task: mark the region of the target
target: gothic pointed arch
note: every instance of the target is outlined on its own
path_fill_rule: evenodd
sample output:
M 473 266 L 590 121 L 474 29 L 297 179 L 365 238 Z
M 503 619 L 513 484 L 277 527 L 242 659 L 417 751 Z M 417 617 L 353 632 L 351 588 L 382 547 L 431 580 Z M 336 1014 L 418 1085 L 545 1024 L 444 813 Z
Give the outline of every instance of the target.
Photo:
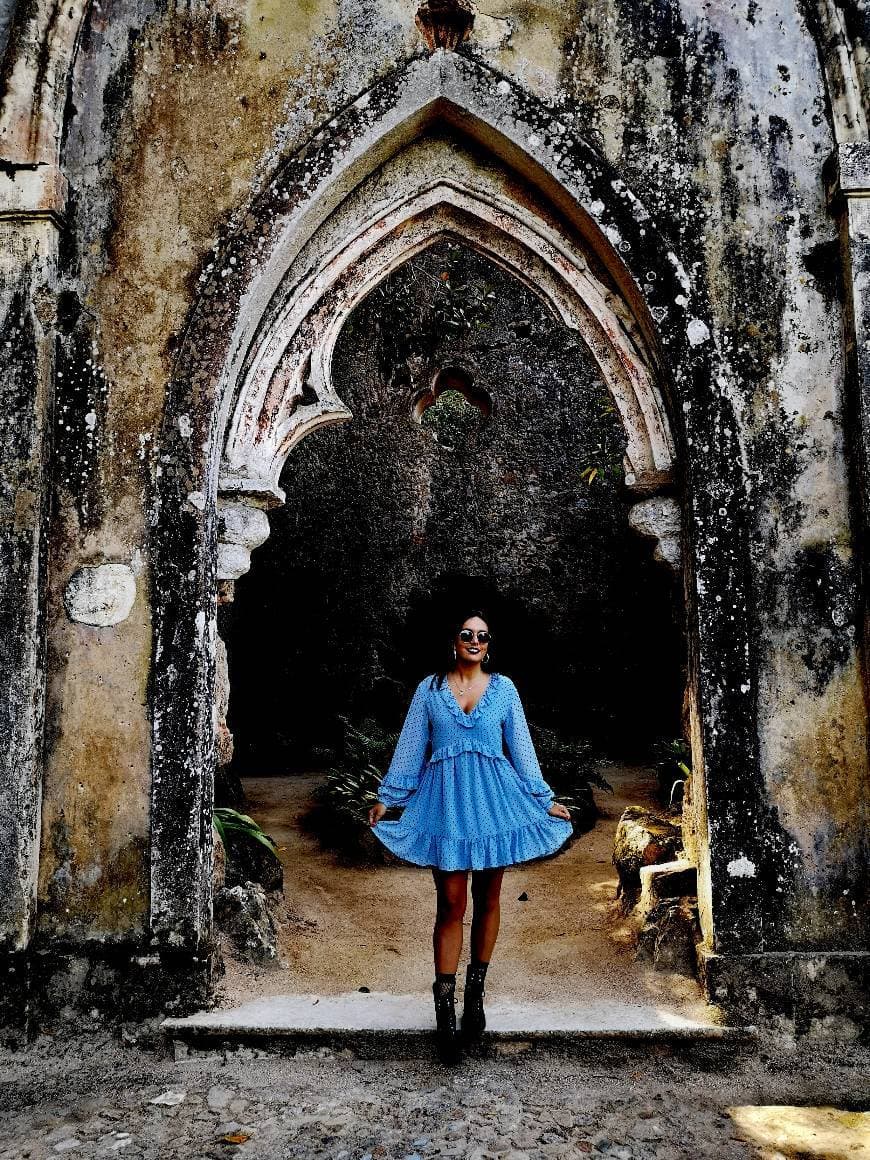
M 648 210 L 593 148 L 539 101 L 477 62 L 452 54 L 439 53 L 414 60 L 367 91 L 315 134 L 305 147 L 279 167 L 261 198 L 226 240 L 201 278 L 201 295 L 188 333 L 198 338 L 183 347 L 178 367 L 184 373 L 210 383 L 223 402 L 235 383 L 261 321 L 299 251 L 349 193 L 371 173 L 435 123 L 448 123 L 525 179 L 568 220 L 607 269 L 621 296 L 629 303 L 650 344 L 678 343 L 691 353 L 710 340 L 705 311 L 673 246 L 658 234 Z M 204 346 L 199 339 L 204 332 L 214 339 Z
M 155 610 L 152 885 L 152 929 L 159 944 L 192 946 L 208 931 L 216 570 L 219 523 L 243 522 L 244 510 L 257 513 L 256 536 L 244 528 L 239 538 L 254 543 L 267 532 L 263 510 L 277 501 L 276 470 L 309 418 L 336 422 L 346 417 L 315 349 L 328 353 L 328 342 L 293 345 L 299 326 L 280 330 L 304 299 L 306 275 L 315 279 L 322 264 L 301 270 L 311 239 L 329 236 L 329 222 L 368 178 L 439 125 L 461 136 L 483 158 L 492 158 L 532 192 L 532 203 L 515 198 L 508 227 L 499 229 L 475 192 L 435 181 L 434 203 L 392 198 L 398 220 L 381 243 L 358 234 L 337 239 L 327 294 L 315 292 L 299 318 L 319 320 L 330 335 L 352 303 L 425 237 L 452 231 L 467 240 L 478 231 L 480 247 L 511 265 L 511 246 L 520 247 L 549 279 L 551 308 L 570 311 L 590 329 L 614 327 L 606 344 L 618 363 L 621 349 L 632 352 L 627 364 L 647 375 L 657 393 L 644 396 L 648 414 L 636 429 L 650 431 L 657 412 L 663 421 L 660 443 L 678 466 L 686 521 L 707 521 L 725 529 L 721 561 L 687 559 L 684 578 L 691 631 L 690 659 L 698 794 L 704 799 L 703 771 L 745 758 L 755 742 L 744 702 L 733 699 L 750 666 L 750 646 L 721 602 L 726 590 L 730 609 L 748 605 L 745 531 L 736 430 L 727 396 L 717 385 L 714 334 L 705 301 L 671 241 L 659 231 L 652 215 L 609 164 L 555 112 L 509 80 L 469 58 L 440 52 L 410 61 L 349 104 L 278 168 L 259 200 L 234 221 L 200 276 L 198 296 L 179 351 L 162 430 L 153 550 Z M 237 470 L 236 450 L 256 444 L 235 441 L 245 425 L 262 434 L 272 427 L 265 472 Z M 588 306 L 594 295 L 570 287 L 584 254 L 592 256 L 606 311 L 596 318 Z M 562 222 L 570 250 L 549 253 L 536 218 Z M 724 873 L 720 858 L 700 873 L 702 906 L 712 941 L 711 876 Z M 699 675 L 703 656 L 717 657 L 716 688 L 702 687 Z M 243 500 L 242 510 L 218 511 L 218 494 Z M 728 850 L 727 825 L 715 837 Z M 693 451 L 703 428 L 704 454 Z M 336 310 L 336 291 L 350 292 Z M 361 253 L 349 262 L 355 238 Z
M 278 480 L 287 454 L 300 438 L 319 425 L 350 417 L 331 379 L 332 351 L 344 321 L 376 284 L 415 253 L 447 235 L 461 240 L 502 266 L 546 301 L 554 315 L 583 338 L 612 394 L 627 434 L 626 474 L 630 486 L 641 494 L 671 483 L 675 467 L 675 448 L 666 411 L 648 355 L 631 325 L 624 304 L 621 313 L 607 287 L 597 280 L 584 258 L 529 211 L 519 217 L 517 208 L 450 179 L 432 182 L 428 173 L 419 191 L 409 192 L 368 218 L 326 254 L 320 264 L 293 283 L 269 323 L 257 337 L 237 382 L 226 429 L 219 484 L 221 493 L 282 497 Z

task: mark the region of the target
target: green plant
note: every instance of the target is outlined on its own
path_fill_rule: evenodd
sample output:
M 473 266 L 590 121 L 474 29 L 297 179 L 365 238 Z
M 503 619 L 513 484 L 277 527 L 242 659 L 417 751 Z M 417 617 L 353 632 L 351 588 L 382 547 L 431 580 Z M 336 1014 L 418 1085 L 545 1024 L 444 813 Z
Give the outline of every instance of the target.
M 368 809 L 377 801 L 378 790 L 383 774 L 378 768 L 369 763 L 360 768 L 346 767 L 334 767 L 327 771 L 326 781 L 322 789 L 322 796 L 335 809 L 361 821 L 366 817 Z
M 544 777 L 554 791 L 556 799 L 566 805 L 576 826 L 581 829 L 590 829 L 598 815 L 592 791 L 593 787 L 612 793 L 612 787 L 594 767 L 592 747 L 586 739 L 569 736 L 559 731 L 530 722 L 529 727 Z
M 453 450 L 467 434 L 468 428 L 471 423 L 480 419 L 480 413 L 459 390 L 448 389 L 441 393 L 436 403 L 426 409 L 421 420 L 421 426 L 432 431 L 438 443 L 449 450 Z
M 342 739 L 337 763 L 327 770 L 326 779 L 317 796 L 322 802 L 346 817 L 367 826 L 367 811 L 376 801 L 381 779 L 388 766 L 398 740 L 398 734 L 385 729 L 374 718 L 365 718 L 355 725 L 345 716 L 339 716 L 342 729 Z
M 690 749 L 683 737 L 663 738 L 655 742 L 653 747 L 660 795 L 668 804 L 672 804 L 675 789 L 678 784 L 684 784 L 692 777 Z
M 218 807 L 213 810 L 213 821 L 214 827 L 225 847 L 228 859 L 232 836 L 240 836 L 259 843 L 266 847 L 271 853 L 277 856 L 277 850 L 273 842 L 254 819 L 229 807 Z
M 580 470 L 580 478 L 591 486 L 597 481 L 601 482 L 607 476 L 618 480 L 624 473 L 623 461 L 624 453 L 624 435 L 620 427 L 611 421 L 601 427 L 606 432 L 601 441 L 589 451 L 586 465 Z M 618 412 L 609 394 L 604 399 L 598 418 L 611 420 L 615 416 L 618 420 Z
M 324 781 L 315 793 L 313 807 L 306 816 L 305 824 L 324 846 L 339 852 L 353 861 L 386 861 L 392 858 L 370 832 L 367 817 L 369 808 L 376 802 L 381 779 L 389 764 L 398 739 L 398 733 L 387 730 L 372 718 L 365 718 L 355 724 L 347 716 L 339 716 L 341 737 L 335 762 L 326 772 Z

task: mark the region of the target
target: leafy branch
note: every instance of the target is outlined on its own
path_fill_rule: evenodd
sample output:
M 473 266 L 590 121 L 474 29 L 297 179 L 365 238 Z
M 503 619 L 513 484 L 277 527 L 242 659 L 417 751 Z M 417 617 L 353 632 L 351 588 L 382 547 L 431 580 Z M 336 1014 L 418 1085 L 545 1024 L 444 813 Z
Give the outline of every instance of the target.
M 277 850 L 273 842 L 254 819 L 229 807 L 218 807 L 213 810 L 213 820 L 214 828 L 226 848 L 228 844 L 228 838 L 232 835 L 237 835 L 258 842 L 264 846 L 273 854 L 277 856 Z
M 608 476 L 615 479 L 621 478 L 623 474 L 624 437 L 621 426 L 611 423 L 604 427 L 608 434 L 588 454 L 588 461 L 580 473 L 580 478 L 590 486 Z M 608 393 L 603 406 L 599 413 L 599 418 L 619 418 L 616 406 Z

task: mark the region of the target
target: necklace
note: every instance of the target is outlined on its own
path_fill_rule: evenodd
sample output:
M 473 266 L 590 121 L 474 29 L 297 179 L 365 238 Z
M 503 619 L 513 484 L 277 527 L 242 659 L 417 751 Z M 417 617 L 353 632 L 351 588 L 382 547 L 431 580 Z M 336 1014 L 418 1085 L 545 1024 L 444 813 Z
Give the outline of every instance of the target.
M 457 692 L 461 695 L 467 693 L 473 686 L 478 679 L 479 674 L 473 678 L 464 686 L 460 685 L 457 679 L 454 676 L 453 682 Z

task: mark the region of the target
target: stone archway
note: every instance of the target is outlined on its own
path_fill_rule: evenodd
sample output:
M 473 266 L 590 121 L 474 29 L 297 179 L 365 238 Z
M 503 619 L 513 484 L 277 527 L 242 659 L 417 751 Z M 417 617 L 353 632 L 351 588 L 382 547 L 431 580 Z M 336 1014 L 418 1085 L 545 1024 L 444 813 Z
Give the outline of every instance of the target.
M 194 948 L 208 932 L 208 884 L 212 614 L 218 522 L 215 501 L 227 393 L 249 348 L 247 327 L 258 328 L 274 295 L 272 258 L 281 250 L 287 261 L 365 175 L 438 123 L 465 130 L 481 149 L 532 181 L 541 202 L 559 208 L 604 260 L 655 350 L 680 452 L 687 608 L 692 632 L 697 825 L 702 846 L 701 888 L 708 947 L 733 957 L 719 967 L 750 979 L 780 967 L 781 952 L 810 955 L 818 937 L 837 947 L 854 945 L 850 919 L 805 928 L 795 920 L 801 898 L 838 898 L 841 867 L 851 864 L 835 845 L 825 803 L 815 809 L 815 834 L 790 849 L 794 818 L 804 811 L 784 799 L 766 737 L 790 711 L 766 681 L 763 600 L 753 629 L 753 583 L 764 583 L 762 556 L 750 563 L 747 545 L 759 523 L 741 391 L 750 378 L 726 352 L 696 289 L 692 260 L 709 254 L 705 236 L 689 226 L 694 254 L 675 243 L 683 222 L 655 220 L 622 180 L 573 129 L 568 112 L 533 98 L 519 85 L 476 62 L 474 46 L 461 58 L 446 52 L 405 60 L 314 133 L 309 143 L 274 174 L 262 199 L 231 218 L 214 253 L 215 273 L 204 268 L 169 396 L 148 517 L 153 528 L 156 661 L 152 673 L 154 720 L 153 755 L 152 929 L 156 948 Z M 56 254 L 66 200 L 63 145 L 79 44 L 90 39 L 87 0 L 35 0 L 10 12 L 0 127 L 5 164 L 0 180 L 0 210 L 11 239 L 9 268 L 19 288 L 39 290 L 31 324 L 56 297 Z M 6 676 L 12 740 L 0 776 L 0 795 L 11 820 L 10 856 L 0 866 L 3 932 L 11 948 L 26 947 L 32 931 L 39 852 L 40 746 L 45 679 L 37 618 L 47 515 L 35 505 L 19 544 L 7 588 L 11 607 L 24 606 L 17 593 L 29 591 L 28 616 Z M 835 150 L 828 163 L 830 211 L 841 218 L 847 281 L 846 332 L 861 351 L 864 318 L 859 262 L 866 191 L 865 36 L 853 1 L 813 0 L 792 43 L 812 42 L 824 69 Z M 38 423 L 27 452 L 37 493 L 49 448 L 54 332 L 52 324 L 23 331 L 36 354 Z M 269 528 L 263 508 L 244 503 L 236 521 L 255 524 L 246 534 L 251 544 Z M 860 414 L 865 369 L 857 359 L 843 379 Z M 866 497 L 866 455 L 855 437 L 856 489 Z M 220 552 L 244 564 L 247 549 L 228 534 Z M 655 494 L 636 509 L 637 528 L 661 529 L 645 520 Z M 817 860 L 818 840 L 834 859 Z M 866 510 L 860 511 L 855 526 L 866 530 Z M 817 972 L 815 959 L 799 969 Z
M 354 418 L 296 443 L 280 479 L 287 503 L 269 514 L 270 541 L 252 557 L 253 571 L 236 588 L 237 607 L 219 618 L 230 651 L 231 722 L 237 741 L 233 779 L 292 769 L 303 773 L 341 733 L 333 712 L 393 722 L 410 677 L 439 654 L 433 635 L 448 590 L 474 592 L 502 626 L 500 662 L 526 690 L 541 721 L 563 714 L 562 725 L 617 751 L 621 740 L 679 730 L 682 600 L 676 576 L 652 561 L 652 546 L 639 540 L 626 521 L 633 497 L 624 491 L 624 429 L 590 348 L 525 283 L 452 233 L 392 271 L 353 311 L 336 344 L 331 376 Z M 529 659 L 545 638 L 563 680 L 540 675 Z M 264 653 L 259 645 L 266 625 L 271 647 Z
M 219 510 L 232 514 L 222 520 L 219 552 L 229 567 L 218 579 L 237 579 L 244 564 L 242 548 L 258 546 L 265 531 L 260 508 L 285 501 L 277 478 L 289 453 L 302 437 L 321 426 L 352 418 L 332 383 L 331 365 L 336 339 L 350 313 L 373 288 L 412 255 L 446 237 L 458 238 L 506 269 L 545 300 L 554 315 L 583 338 L 608 385 L 628 438 L 624 469 L 628 491 L 640 498 L 663 493 L 657 506 L 644 505 L 644 513 L 661 511 L 668 540 L 679 539 L 674 526 L 676 503 L 670 495 L 676 479 L 674 437 L 648 354 L 638 342 L 627 307 L 594 277 L 580 250 L 571 250 L 567 239 L 554 236 L 527 211 L 524 220 L 508 207 L 494 206 L 470 189 L 442 181 L 357 227 L 341 247 L 326 255 L 321 265 L 299 281 L 256 344 L 237 389 L 225 439 L 219 478 Z M 656 522 L 647 513 L 642 523 L 647 532 Z M 247 505 L 253 514 L 247 524 L 241 510 Z
M 747 820 L 764 808 L 753 777 L 755 737 L 746 692 L 749 686 L 748 571 L 736 430 L 725 394 L 717 390 L 712 336 L 706 312 L 672 246 L 661 238 L 648 211 L 591 147 L 530 96 L 480 65 L 442 52 L 414 60 L 355 101 L 277 173 L 261 200 L 201 274 L 201 294 L 177 362 L 163 434 L 155 547 L 155 634 L 152 931 L 159 944 L 195 947 L 210 928 L 210 806 L 218 527 L 222 527 L 221 568 L 234 555 L 236 569 L 266 528 L 264 510 L 282 498 L 275 491 L 276 470 L 295 442 L 320 423 L 344 420 L 325 370 L 329 338 L 352 298 L 315 292 L 297 322 L 306 322 L 320 341 L 295 344 L 300 325 L 287 326 L 289 302 L 303 301 L 290 269 L 342 203 L 387 161 L 439 124 L 457 131 L 534 190 L 535 206 L 518 205 L 512 223 L 559 221 L 570 243 L 547 260 L 546 237 L 523 250 L 548 275 L 554 309 L 572 309 L 578 328 L 598 329 L 597 344 L 589 340 L 626 408 L 634 401 L 645 420 L 630 426 L 639 441 L 640 495 L 656 493 L 650 484 L 664 465 L 666 481 L 685 490 L 685 592 L 690 626 L 690 679 L 702 914 L 708 943 L 713 946 L 731 928 L 752 943 L 758 881 L 729 879 L 725 866 L 739 852 L 763 864 L 768 855 L 751 846 Z M 408 249 L 390 247 L 427 221 L 443 217 L 431 236 L 450 230 L 472 237 L 476 217 L 444 184 L 434 205 L 406 211 L 380 245 L 370 245 L 342 270 L 361 294 Z M 582 294 L 572 281 L 591 259 L 604 290 L 605 315 L 596 315 L 590 286 Z M 678 482 L 656 451 L 679 449 L 686 466 Z M 706 529 L 703 552 L 693 550 L 697 529 Z M 700 436 L 704 449 L 701 463 L 692 450 Z M 651 437 L 657 413 L 664 438 Z M 713 900 L 727 897 L 728 906 L 717 911 Z

